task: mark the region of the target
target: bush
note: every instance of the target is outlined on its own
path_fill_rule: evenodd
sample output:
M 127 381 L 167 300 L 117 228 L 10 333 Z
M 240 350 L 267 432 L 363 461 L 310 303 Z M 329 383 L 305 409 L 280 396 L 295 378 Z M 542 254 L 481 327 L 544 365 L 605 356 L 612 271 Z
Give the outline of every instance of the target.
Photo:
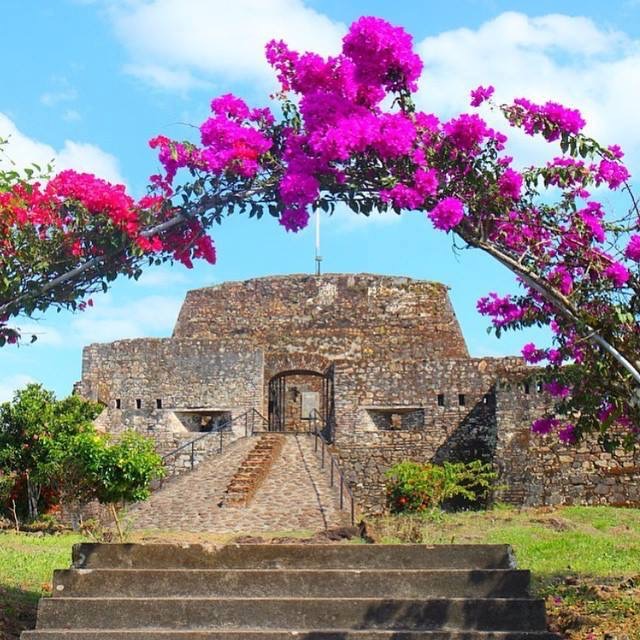
M 486 498 L 492 489 L 497 476 L 491 464 L 478 460 L 470 462 L 445 462 L 441 465 L 429 463 L 420 463 L 412 461 L 405 461 L 397 464 L 387 471 L 387 506 L 392 513 L 417 513 L 441 509 L 447 501 L 458 498 L 473 502 Z

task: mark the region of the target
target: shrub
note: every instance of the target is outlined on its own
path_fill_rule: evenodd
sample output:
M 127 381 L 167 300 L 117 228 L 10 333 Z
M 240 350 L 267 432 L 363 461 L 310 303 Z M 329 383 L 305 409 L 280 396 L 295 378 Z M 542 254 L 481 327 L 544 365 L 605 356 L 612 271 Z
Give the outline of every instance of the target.
M 446 502 L 455 498 L 462 498 L 471 502 L 475 502 L 486 497 L 490 493 L 497 476 L 491 464 L 476 460 L 467 463 L 461 462 L 445 462 L 441 465 L 430 463 L 420 463 L 412 461 L 404 461 L 397 464 L 387 471 L 387 505 L 392 513 L 416 513 L 440 509 Z

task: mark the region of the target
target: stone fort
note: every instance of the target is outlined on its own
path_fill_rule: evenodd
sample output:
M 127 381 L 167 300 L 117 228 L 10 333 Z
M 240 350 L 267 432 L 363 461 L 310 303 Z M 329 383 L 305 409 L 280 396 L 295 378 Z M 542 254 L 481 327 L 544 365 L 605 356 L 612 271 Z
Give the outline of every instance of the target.
M 604 453 L 594 440 L 567 448 L 553 436 L 542 437 L 529 433 L 530 423 L 550 405 L 534 370 L 517 357 L 471 358 L 445 286 L 434 282 L 368 274 L 329 274 L 267 277 L 217 285 L 188 292 L 171 337 L 137 339 L 90 345 L 84 349 L 80 394 L 106 405 L 97 425 L 112 433 L 129 427 L 154 437 L 161 453 L 167 453 L 218 425 L 233 425 L 225 437 L 240 438 L 251 428 L 286 433 L 302 433 L 320 425 L 362 510 L 375 513 L 384 505 L 384 472 L 400 460 L 434 461 L 483 459 L 494 463 L 500 474 L 499 500 L 518 505 L 575 504 L 639 505 L 640 501 L 640 454 Z

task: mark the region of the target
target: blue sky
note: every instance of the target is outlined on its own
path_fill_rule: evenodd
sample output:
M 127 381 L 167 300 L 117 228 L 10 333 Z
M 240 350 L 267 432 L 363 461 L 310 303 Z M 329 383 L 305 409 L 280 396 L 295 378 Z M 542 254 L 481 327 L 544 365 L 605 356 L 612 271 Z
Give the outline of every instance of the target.
M 410 30 L 426 65 L 418 97 L 419 105 L 446 117 L 467 109 L 469 90 L 480 84 L 494 84 L 499 101 L 523 95 L 535 100 L 555 99 L 583 110 L 589 122 L 588 131 L 607 143 L 621 142 L 632 171 L 640 169 L 640 4 L 639 0 L 506 2 L 497 0 L 460 0 L 453 2 L 366 0 L 235 0 L 229 3 L 216 0 L 6 0 L 3 4 L 3 36 L 0 51 L 5 62 L 0 100 L 0 136 L 11 136 L 9 153 L 18 165 L 55 159 L 57 168 L 72 167 L 125 183 L 135 195 L 142 195 L 148 175 L 158 170 L 147 140 L 159 132 L 176 138 L 189 137 L 206 115 L 211 97 L 232 91 L 256 106 L 266 104 L 275 84 L 262 56 L 262 44 L 272 37 L 284 38 L 297 48 L 335 54 L 349 22 L 363 14 L 381 16 Z M 35 344 L 3 348 L 0 354 L 0 400 L 7 399 L 15 387 L 35 379 L 64 396 L 80 376 L 82 347 L 91 342 L 146 336 L 169 336 L 186 290 L 219 282 L 273 274 L 313 272 L 313 231 L 289 235 L 271 219 L 259 221 L 234 216 L 213 231 L 219 258 L 217 266 L 201 265 L 190 271 L 178 265 L 149 271 L 139 282 L 117 281 L 107 295 L 94 297 L 95 307 L 83 313 L 53 312 L 36 319 L 20 319 L 20 325 L 40 338 Z M 447 283 L 472 355 L 517 354 L 523 342 L 543 338 L 535 334 L 508 335 L 499 340 L 486 334 L 486 321 L 474 311 L 477 298 L 489 291 L 507 292 L 514 289 L 512 276 L 483 256 L 469 251 L 453 252 L 450 238 L 433 230 L 423 215 L 411 213 L 364 219 L 343 212 L 321 222 L 325 271 L 399 274 Z M 554 151 L 514 136 L 512 149 L 524 163 L 545 158 Z M 608 198 L 610 208 L 625 206 L 621 200 Z

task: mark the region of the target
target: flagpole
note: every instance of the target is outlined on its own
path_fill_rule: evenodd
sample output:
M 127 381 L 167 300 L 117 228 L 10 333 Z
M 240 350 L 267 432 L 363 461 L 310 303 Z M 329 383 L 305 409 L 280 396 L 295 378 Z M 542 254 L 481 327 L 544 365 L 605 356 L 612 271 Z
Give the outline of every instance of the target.
M 319 276 L 321 273 L 321 266 L 322 258 L 320 254 L 320 210 L 316 208 L 315 215 L 315 251 L 316 273 Z

